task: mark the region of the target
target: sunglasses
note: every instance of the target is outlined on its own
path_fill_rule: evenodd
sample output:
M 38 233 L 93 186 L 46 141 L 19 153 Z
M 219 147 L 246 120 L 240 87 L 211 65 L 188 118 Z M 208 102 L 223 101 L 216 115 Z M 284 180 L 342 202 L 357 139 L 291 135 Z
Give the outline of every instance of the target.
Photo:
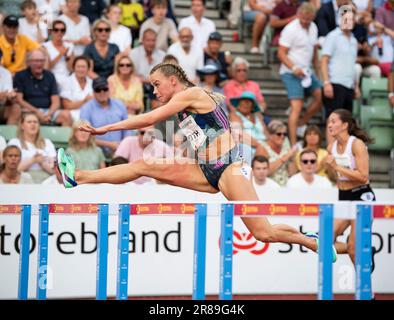
M 111 28 L 97 28 L 96 31 L 101 32 L 99 33 L 104 32 L 109 33 L 111 30 Z
M 247 72 L 247 69 L 236 69 L 236 72 Z
M 283 132 L 278 132 L 274 134 L 277 136 L 280 137 L 282 136 L 285 137 L 287 136 L 287 133 Z
M 127 67 L 129 68 L 133 65 L 129 64 L 119 64 L 119 67 Z
M 64 28 L 53 28 L 52 31 L 54 32 L 58 32 L 65 33 L 66 31 L 66 29 Z
M 314 164 L 316 163 L 316 159 L 304 159 L 300 161 L 304 164 Z
M 109 90 L 109 88 L 107 87 L 103 87 L 105 88 L 98 88 L 94 89 L 94 92 L 98 93 L 103 92 L 108 92 Z

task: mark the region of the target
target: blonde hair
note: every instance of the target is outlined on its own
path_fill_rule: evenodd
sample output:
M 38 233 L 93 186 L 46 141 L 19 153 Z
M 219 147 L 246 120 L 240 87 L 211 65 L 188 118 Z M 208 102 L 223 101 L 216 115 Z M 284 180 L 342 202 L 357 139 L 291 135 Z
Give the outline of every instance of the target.
M 35 113 L 31 112 L 24 112 L 21 117 L 20 122 L 17 129 L 17 138 L 20 140 L 22 149 L 28 149 L 26 142 L 24 138 L 24 132 L 22 128 L 22 126 L 28 116 L 33 116 L 37 119 L 38 123 L 38 129 L 39 129 L 35 139 L 33 143 L 36 148 L 40 149 L 44 149 L 46 144 L 40 133 L 40 124 L 38 116 Z
M 312 4 L 307 2 L 303 2 L 298 9 L 297 12 L 298 13 L 316 14 L 316 9 L 314 5 Z
M 105 18 L 100 18 L 96 20 L 95 20 L 92 26 L 92 32 L 94 40 L 96 37 L 95 38 L 94 33 L 96 30 L 97 26 L 101 23 L 103 23 L 107 25 L 107 27 L 111 29 L 111 24 L 109 20 Z
M 121 60 L 126 59 L 130 62 L 131 66 L 131 71 L 130 76 L 132 76 L 133 75 L 135 70 L 135 66 L 132 60 L 129 56 L 125 55 L 122 55 L 122 56 L 117 59 L 116 58 L 115 65 L 115 73 L 118 77 L 119 75 L 119 65 Z
M 77 140 L 75 136 L 75 134 L 79 129 L 80 126 L 87 124 L 90 124 L 86 121 L 80 120 L 73 122 L 71 137 L 70 135 L 69 142 L 69 147 L 77 151 L 81 150 L 82 149 Z M 96 147 L 95 138 L 93 135 L 90 135 L 88 140 L 87 143 L 87 147 L 90 148 Z

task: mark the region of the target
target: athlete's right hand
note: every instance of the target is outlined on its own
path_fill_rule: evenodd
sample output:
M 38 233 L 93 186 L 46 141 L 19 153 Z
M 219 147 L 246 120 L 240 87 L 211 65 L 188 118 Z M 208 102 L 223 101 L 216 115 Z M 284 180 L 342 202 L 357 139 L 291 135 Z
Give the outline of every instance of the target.
M 93 135 L 102 135 L 108 132 L 104 127 L 96 128 L 95 128 L 88 124 L 84 124 L 79 127 L 79 129 L 80 131 L 87 132 Z

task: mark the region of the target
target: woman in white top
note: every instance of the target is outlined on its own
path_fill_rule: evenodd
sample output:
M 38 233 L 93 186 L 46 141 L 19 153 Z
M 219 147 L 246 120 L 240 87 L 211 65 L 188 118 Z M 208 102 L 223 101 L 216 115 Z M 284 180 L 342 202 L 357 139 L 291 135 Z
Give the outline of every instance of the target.
M 54 173 L 53 169 L 53 165 L 56 154 L 55 148 L 52 142 L 48 139 L 42 138 L 40 134 L 40 125 L 39 120 L 36 114 L 31 112 L 27 112 L 22 114 L 21 122 L 18 127 L 17 138 L 14 138 L 9 141 L 8 145 L 15 145 L 22 150 L 22 160 L 18 168 L 22 172 L 27 172 L 32 176 L 34 183 L 40 183 Z
M 70 73 L 71 68 L 71 64 L 74 58 L 74 45 L 71 43 L 63 40 L 66 30 L 66 25 L 63 21 L 59 20 L 55 20 L 52 25 L 52 29 L 50 30 L 51 36 L 51 40 L 44 43 L 43 45 L 47 50 L 49 57 L 49 68 L 53 73 L 57 81 L 59 89 L 63 87 L 62 86 L 66 81 Z
M 32 178 L 28 173 L 19 171 L 18 167 L 21 161 L 21 150 L 17 146 L 11 145 L 13 146 L 7 146 L 4 150 L 4 161 L 0 167 L 0 184 L 32 184 L 33 182 Z
M 80 108 L 87 102 L 93 98 L 92 79 L 88 75 L 89 70 L 91 65 L 90 61 L 87 57 L 83 56 L 79 56 L 74 59 L 72 66 L 73 73 L 72 73 L 64 84 L 62 90 L 60 94 L 62 101 L 63 108 L 67 110 L 70 110 L 72 118 L 74 122 L 80 119 Z
M 344 109 L 337 109 L 331 113 L 328 119 L 328 133 L 334 138 L 334 142 L 327 147 L 329 154 L 325 162 L 329 168 L 335 171 L 338 176 L 337 183 L 339 191 L 339 201 L 375 201 L 375 195 L 369 184 L 369 158 L 366 144 L 373 142 L 366 132 L 359 127 L 349 111 Z M 355 260 L 355 220 L 334 219 L 334 240 L 346 230 L 351 225 L 350 237 L 347 244 L 336 243 L 337 253 L 348 254 L 354 264 Z
M 120 24 L 121 19 L 122 15 L 122 9 L 115 4 L 108 6 L 107 17 L 110 22 L 111 26 L 111 31 L 110 35 L 109 42 L 117 45 L 119 49 L 123 54 L 128 55 L 131 49 L 132 38 L 130 29 Z

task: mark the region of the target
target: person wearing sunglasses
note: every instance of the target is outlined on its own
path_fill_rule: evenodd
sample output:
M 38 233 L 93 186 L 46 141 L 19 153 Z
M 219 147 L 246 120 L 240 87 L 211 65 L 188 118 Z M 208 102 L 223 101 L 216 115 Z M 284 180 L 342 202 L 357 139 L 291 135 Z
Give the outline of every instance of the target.
M 19 22 L 17 17 L 13 15 L 9 15 L 4 18 L 3 23 L 3 30 L 4 34 L 0 36 L 0 48 L 3 53 L 3 57 L 2 62 L 4 67 L 8 69 L 13 75 L 18 72 L 26 68 L 26 57 L 27 53 L 31 52 L 41 46 L 36 42 L 24 35 L 19 34 L 18 30 L 19 26 Z
M 106 125 L 127 119 L 128 115 L 125 105 L 119 100 L 111 98 L 109 86 L 107 79 L 100 77 L 93 80 L 92 86 L 93 90 L 93 98 L 82 106 L 80 110 L 80 119 L 84 120 L 94 126 L 101 126 Z M 121 131 L 111 132 L 96 138 L 96 142 L 97 146 L 101 147 L 107 159 L 111 159 L 119 144 L 125 137 L 132 134 L 132 130 L 127 130 L 125 131 Z
M 333 188 L 333 186 L 329 180 L 325 177 L 317 175 L 318 164 L 317 163 L 317 154 L 314 150 L 310 149 L 304 149 L 300 154 L 300 172 L 290 177 L 286 185 L 287 187 L 292 188 Z
M 72 68 L 72 63 L 74 59 L 74 46 L 72 43 L 68 42 L 63 39 L 66 32 L 66 24 L 61 20 L 55 20 L 52 24 L 52 29 L 50 29 L 51 39 L 43 44 L 46 49 L 48 53 L 49 59 L 49 70 L 51 70 L 55 77 L 60 91 L 62 90 L 62 87 L 69 75 Z
M 93 26 L 93 35 L 94 41 L 86 47 L 84 51 L 84 55 L 90 58 L 93 68 L 93 72 L 89 75 L 93 78 L 102 77 L 107 78 L 114 72 L 115 62 L 120 56 L 120 51 L 117 45 L 112 43 L 109 43 L 109 39 L 111 30 L 111 25 L 109 21 L 105 19 L 100 19 L 95 22 Z

